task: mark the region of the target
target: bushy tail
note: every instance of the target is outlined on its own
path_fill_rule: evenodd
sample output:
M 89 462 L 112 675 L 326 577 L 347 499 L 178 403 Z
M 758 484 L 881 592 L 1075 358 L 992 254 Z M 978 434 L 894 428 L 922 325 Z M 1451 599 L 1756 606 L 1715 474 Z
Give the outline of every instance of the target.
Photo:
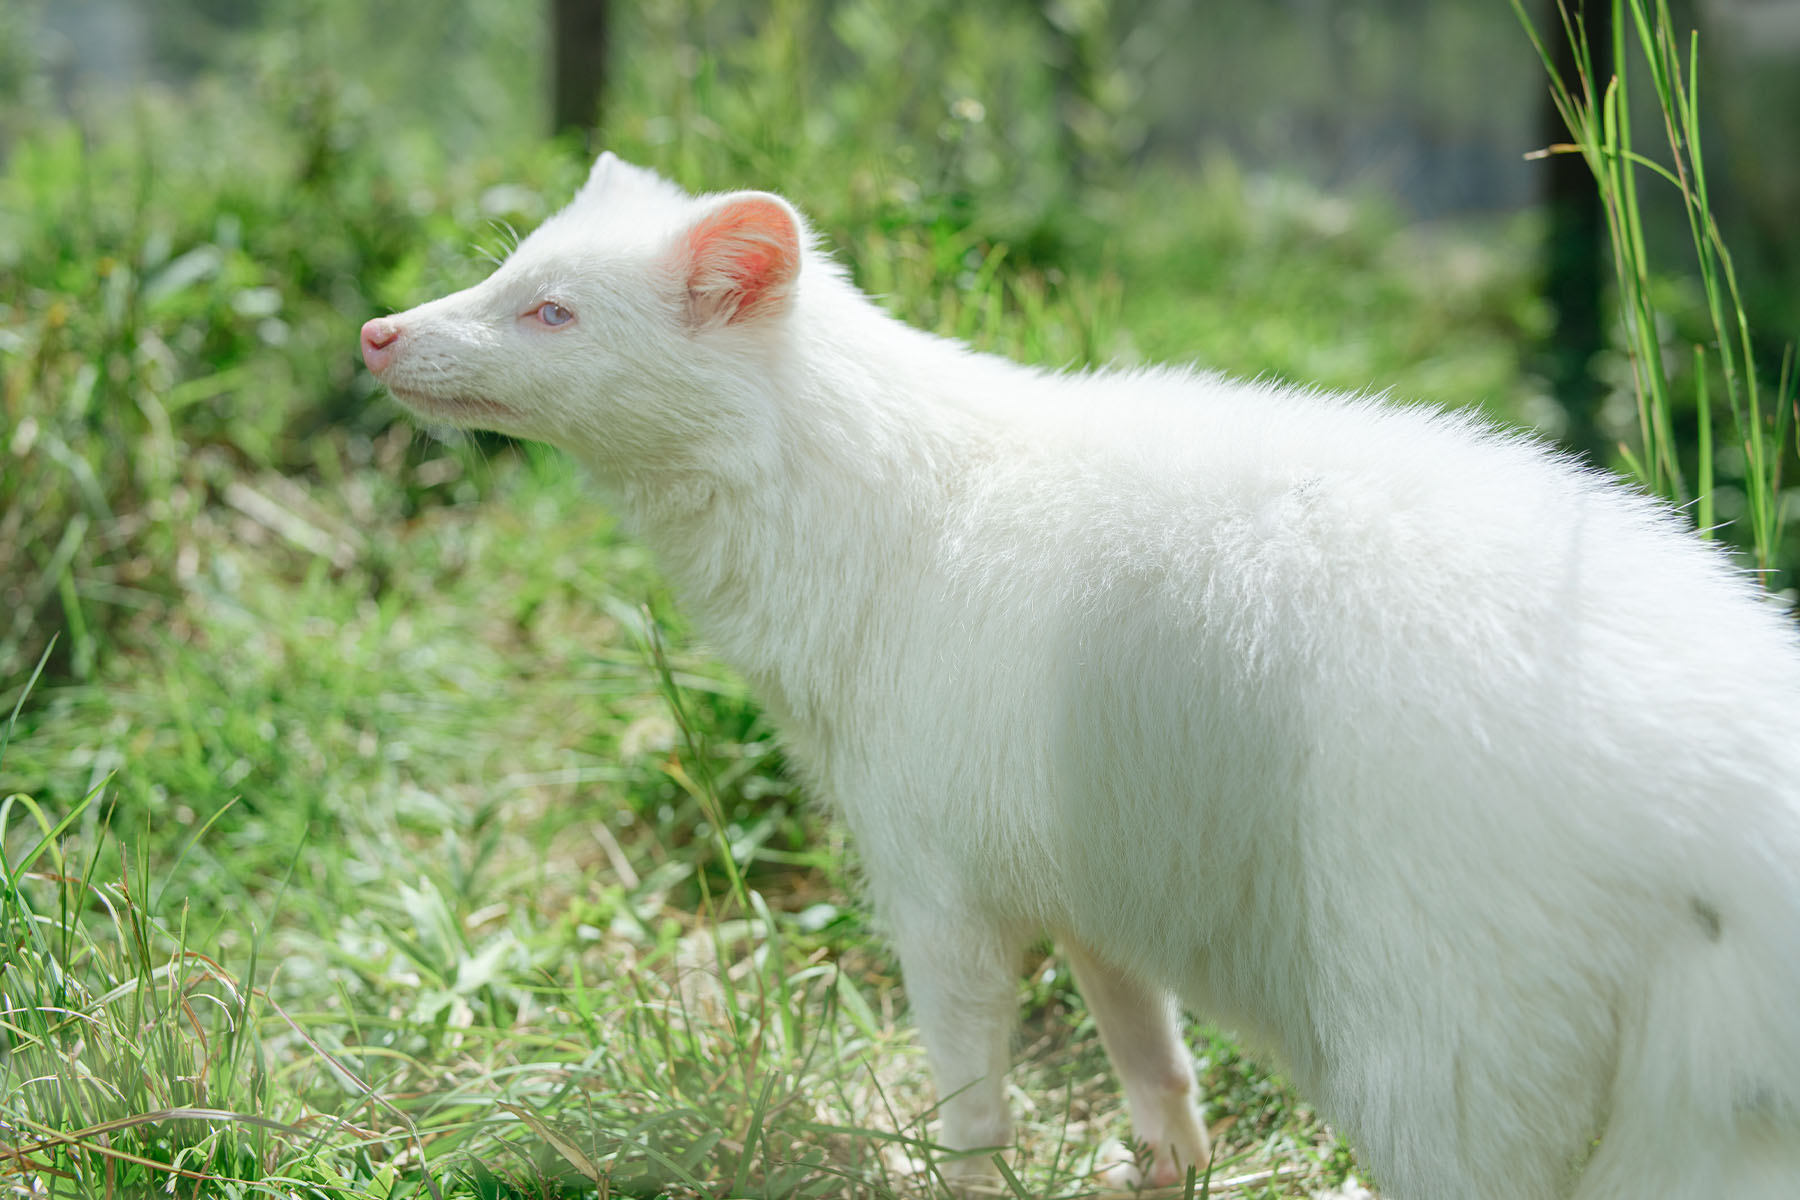
M 1695 936 L 1679 938 L 1656 968 L 1639 1008 L 1622 1016 L 1620 1062 L 1608 1125 L 1575 1194 L 1576 1200 L 1800 1200 L 1800 861 L 1800 855 L 1783 862 L 1765 860 L 1762 879 L 1734 879 L 1729 905 L 1697 897 L 1691 902 Z

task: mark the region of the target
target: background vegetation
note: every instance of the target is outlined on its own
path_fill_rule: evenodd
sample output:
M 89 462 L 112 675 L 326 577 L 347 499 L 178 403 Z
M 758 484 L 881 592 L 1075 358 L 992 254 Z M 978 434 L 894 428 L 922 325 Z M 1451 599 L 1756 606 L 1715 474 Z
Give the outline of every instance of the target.
M 884 1196 L 929 1188 L 928 1095 L 892 964 L 853 895 L 850 853 L 797 796 L 750 698 L 688 635 L 641 550 L 621 540 L 561 457 L 484 438 L 447 444 L 419 436 L 360 368 L 360 321 L 474 281 L 507 239 L 561 205 L 583 175 L 590 146 L 541 138 L 544 12 L 529 0 L 459 0 L 424 22 L 406 5 L 288 0 L 247 7 L 165 1 L 137 10 L 156 71 L 118 70 L 132 87 L 75 86 L 41 37 L 44 8 L 0 7 L 0 696 L 13 714 L 0 747 L 0 1184 L 18 1195 L 383 1196 Z M 1214 155 L 1173 161 L 1146 152 L 1169 138 L 1143 106 L 1167 71 L 1142 41 L 1158 9 L 853 1 L 829 7 L 663 0 L 619 11 L 603 142 L 697 190 L 772 185 L 803 205 L 864 286 L 910 322 L 1052 366 L 1171 359 L 1354 389 L 1373 385 L 1554 428 L 1561 411 L 1532 364 L 1555 316 L 1539 297 L 1533 214 L 1418 226 L 1392 200 L 1327 192 Z M 1048 945 L 1023 983 L 1021 1195 L 1078 1195 L 1122 1113 L 1085 1015 Z M 1344 1183 L 1350 1155 L 1282 1085 L 1214 1030 L 1194 1031 L 1221 1161 L 1213 1194 L 1295 1197 Z M 1693 342 L 1711 339 L 1705 295 L 1680 273 L 1652 276 L 1678 427 L 1693 430 Z M 1723 431 L 1711 450 L 1720 520 L 1742 511 L 1745 462 Z M 1597 361 L 1627 437 L 1637 421 L 1622 338 Z M 1775 588 L 1792 583 L 1792 536 L 1777 546 Z M 1670 451 L 1694 476 L 1696 437 Z

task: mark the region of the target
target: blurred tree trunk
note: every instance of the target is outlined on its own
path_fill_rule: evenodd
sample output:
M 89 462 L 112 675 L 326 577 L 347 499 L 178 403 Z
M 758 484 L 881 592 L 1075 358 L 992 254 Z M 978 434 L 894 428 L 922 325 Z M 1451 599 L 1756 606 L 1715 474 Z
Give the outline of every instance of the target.
M 1570 447 L 1599 463 L 1604 461 L 1603 439 L 1596 420 L 1603 387 L 1593 373 L 1594 360 L 1605 344 L 1602 307 L 1608 239 L 1606 223 L 1595 181 L 1583 156 L 1570 153 L 1549 157 L 1545 199 L 1548 215 L 1545 293 L 1554 310 L 1554 324 L 1543 352 L 1546 373 L 1568 419 L 1564 440 Z M 1577 30 L 1585 29 L 1598 86 L 1603 90 L 1613 71 L 1610 4 L 1602 0 L 1584 0 L 1569 16 Z M 1559 74 L 1573 90 L 1578 87 L 1576 54 L 1564 33 L 1558 0 L 1549 0 L 1544 26 Z M 1567 142 L 1571 136 L 1547 90 L 1539 112 L 1539 136 L 1543 145 Z
M 1053 102 L 1059 152 L 1065 176 L 1064 183 L 1076 191 L 1091 180 L 1093 164 L 1080 130 L 1083 115 L 1081 107 L 1091 103 L 1095 73 L 1090 44 L 1082 24 L 1084 14 L 1078 6 L 1042 2 L 1032 4 L 1044 31 L 1054 90 Z
M 550 28 L 553 78 L 552 126 L 556 135 L 577 131 L 591 139 L 601 122 L 609 38 L 609 0 L 552 0 Z

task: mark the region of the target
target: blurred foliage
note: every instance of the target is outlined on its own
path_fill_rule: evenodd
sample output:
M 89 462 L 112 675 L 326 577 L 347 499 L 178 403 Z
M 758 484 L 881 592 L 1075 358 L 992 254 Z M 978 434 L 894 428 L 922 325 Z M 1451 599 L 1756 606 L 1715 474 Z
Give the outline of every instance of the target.
M 479 202 L 480 177 L 451 179 L 444 194 L 414 195 L 342 134 L 353 123 L 315 83 L 284 125 L 268 120 L 266 108 L 142 101 L 128 133 L 51 126 L 14 145 L 0 180 L 0 375 L 6 415 L 6 468 L 0 478 L 0 560 L 12 564 L 0 583 L 0 674 L 16 674 L 52 627 L 66 628 L 61 664 L 85 673 L 106 614 L 155 604 L 181 569 L 186 528 L 242 472 L 310 467 L 314 432 L 335 425 L 353 458 L 366 459 L 392 412 L 372 409 L 347 330 L 432 276 L 435 284 L 472 274 L 456 250 Z M 505 173 L 510 179 L 541 177 L 568 168 L 542 152 Z M 276 76 L 264 85 L 277 90 L 293 82 Z
M 69 117 L 41 116 L 65 72 L 54 46 L 25 36 L 49 10 L 31 2 L 1 9 L 0 67 L 0 676 L 13 680 L 60 629 L 53 675 L 90 676 L 108 631 L 125 619 L 153 624 L 196 567 L 193 530 L 203 512 L 268 508 L 244 490 L 257 474 L 328 482 L 393 444 L 405 488 L 359 521 L 401 520 L 425 505 L 476 495 L 471 476 L 415 471 L 434 451 L 382 440 L 398 415 L 359 366 L 354 331 L 362 319 L 470 283 L 484 271 L 476 257 L 541 219 L 575 188 L 592 147 L 546 144 L 541 64 L 545 9 L 537 0 L 458 0 L 423 13 L 396 0 L 154 0 L 138 22 L 160 72 L 182 82 L 68 93 Z M 1133 159 L 1151 138 L 1144 95 L 1168 64 L 1157 33 L 1180 26 L 1165 3 L 973 6 L 953 2 L 652 0 L 620 9 L 604 144 L 697 190 L 772 185 L 796 197 L 867 288 L 912 322 L 1053 366 L 1138 357 L 1193 357 L 1228 370 L 1497 405 L 1506 414 L 1553 422 L 1555 406 L 1519 370 L 1519 349 L 1551 319 L 1534 297 L 1527 222 L 1488 244 L 1400 235 L 1391 204 L 1353 203 L 1241 173 L 1222 159 L 1199 173 L 1146 170 Z M 301 518 L 282 537 L 319 547 Z
M 214 68 L 183 88 L 87 98 L 71 120 L 20 122 L 17 108 L 43 91 L 24 52 L 0 61 L 11 138 L 0 177 L 0 369 L 7 426 L 0 506 L 0 677 L 16 677 L 60 627 L 56 672 L 90 673 L 101 632 L 123 613 L 156 612 L 193 555 L 188 531 L 203 508 L 233 502 L 232 483 L 247 473 L 315 471 L 325 430 L 351 462 L 366 462 L 395 410 L 369 403 L 373 386 L 356 357 L 354 330 L 363 318 L 474 281 L 469 235 L 499 246 L 504 224 L 530 227 L 574 188 L 586 155 L 529 136 L 540 116 L 537 92 L 515 82 L 533 76 L 541 5 L 467 0 L 419 20 L 411 5 L 269 0 L 256 23 L 235 7 L 163 1 Z M 1000 294 L 1017 308 L 1033 291 L 1028 268 L 1093 239 L 1093 217 L 1071 202 L 1050 102 L 1049 30 L 1025 7 L 992 11 L 940 2 L 901 7 L 860 0 L 829 12 L 782 0 L 758 12 L 710 2 L 634 6 L 620 43 L 649 51 L 619 54 L 610 145 L 699 189 L 775 181 L 815 202 L 815 216 L 835 241 L 873 240 L 919 297 L 1000 241 L 1015 247 Z M 925 312 L 928 323 L 970 335 L 985 313 Z M 371 39 L 366 31 L 405 22 L 409 37 Z M 424 485 L 403 499 L 402 516 L 434 490 Z M 1095 346 L 1071 346 L 1058 359 L 1092 358 Z M 454 87 L 435 79 L 445 62 L 457 63 Z M 151 22 L 162 47 L 172 23 Z

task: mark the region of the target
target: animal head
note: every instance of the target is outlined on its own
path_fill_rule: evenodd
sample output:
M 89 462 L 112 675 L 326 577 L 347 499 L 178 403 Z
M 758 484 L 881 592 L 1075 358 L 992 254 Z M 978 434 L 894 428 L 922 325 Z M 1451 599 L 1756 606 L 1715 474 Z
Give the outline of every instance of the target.
M 363 360 L 399 401 L 427 423 L 488 429 L 563 445 L 605 468 L 666 467 L 758 437 L 768 389 L 755 386 L 783 342 L 809 240 L 802 220 L 783 199 L 760 191 L 693 197 L 658 175 L 607 154 L 602 154 L 573 201 L 523 240 L 492 276 L 470 288 L 362 326 Z

